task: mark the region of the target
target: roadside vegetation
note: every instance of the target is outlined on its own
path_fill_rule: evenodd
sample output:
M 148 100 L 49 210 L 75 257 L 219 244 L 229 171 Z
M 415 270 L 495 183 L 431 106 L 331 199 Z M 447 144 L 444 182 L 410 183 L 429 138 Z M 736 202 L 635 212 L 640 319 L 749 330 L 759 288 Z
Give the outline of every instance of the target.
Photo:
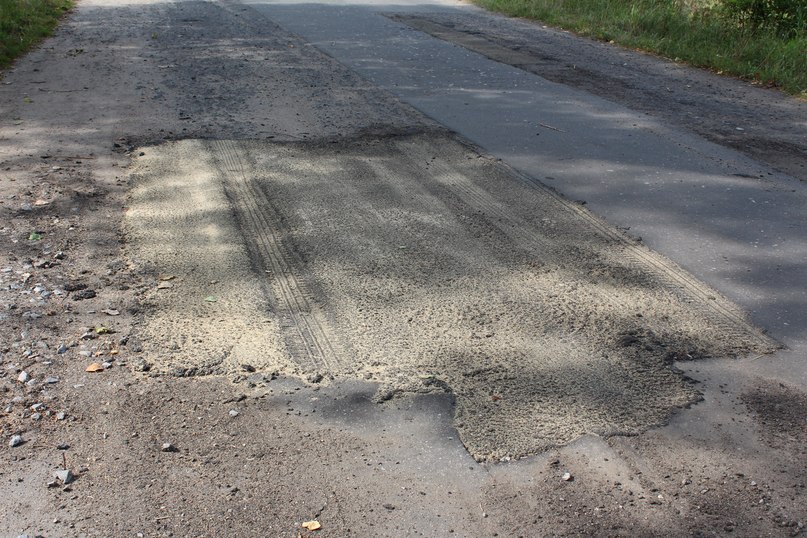
M 0 0 L 0 69 L 7 68 L 13 60 L 24 53 L 41 40 L 50 35 L 56 26 L 60 18 L 73 4 L 72 0 Z
M 534 19 L 584 35 L 659 54 L 675 60 L 776 86 L 792 94 L 807 98 L 807 0 L 474 0 L 481 6 L 510 15 Z

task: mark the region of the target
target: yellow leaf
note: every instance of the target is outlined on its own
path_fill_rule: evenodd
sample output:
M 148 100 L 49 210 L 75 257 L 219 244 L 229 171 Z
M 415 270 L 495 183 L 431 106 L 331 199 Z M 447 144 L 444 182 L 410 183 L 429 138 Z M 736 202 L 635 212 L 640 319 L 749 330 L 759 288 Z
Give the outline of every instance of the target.
M 93 363 L 86 367 L 86 372 L 99 372 L 104 370 L 104 368 L 101 364 L 97 363 Z

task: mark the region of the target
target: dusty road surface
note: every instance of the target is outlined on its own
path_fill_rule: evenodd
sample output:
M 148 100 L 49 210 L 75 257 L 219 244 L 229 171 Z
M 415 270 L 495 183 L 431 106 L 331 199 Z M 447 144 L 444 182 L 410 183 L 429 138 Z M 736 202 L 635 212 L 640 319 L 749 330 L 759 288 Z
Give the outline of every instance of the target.
M 0 352 L 2 536 L 791 536 L 800 534 L 807 519 L 807 186 L 807 109 L 803 103 L 771 91 L 456 3 L 160 1 L 83 0 L 54 37 L 2 75 L 0 91 Z

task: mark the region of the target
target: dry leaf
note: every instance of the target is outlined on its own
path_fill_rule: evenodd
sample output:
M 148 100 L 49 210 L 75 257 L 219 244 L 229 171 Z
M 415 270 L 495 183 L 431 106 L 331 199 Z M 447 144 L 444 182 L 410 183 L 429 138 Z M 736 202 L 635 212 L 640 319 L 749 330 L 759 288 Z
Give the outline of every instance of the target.
M 86 367 L 86 372 L 99 372 L 104 370 L 104 368 L 101 364 L 97 363 L 93 363 Z
M 314 520 L 311 521 L 303 522 L 302 527 L 305 528 L 310 531 L 315 531 L 321 529 L 321 525 L 318 521 Z

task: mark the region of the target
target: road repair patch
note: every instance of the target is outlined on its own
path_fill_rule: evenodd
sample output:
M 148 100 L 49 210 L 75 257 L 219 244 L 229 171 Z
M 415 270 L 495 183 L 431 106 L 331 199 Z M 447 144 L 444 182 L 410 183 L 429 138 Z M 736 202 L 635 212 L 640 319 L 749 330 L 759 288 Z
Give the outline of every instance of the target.
M 138 335 L 151 370 L 165 374 L 246 376 L 276 371 L 310 380 L 357 377 L 380 382 L 379 401 L 409 392 L 450 391 L 456 399 L 455 424 L 468 451 L 479 460 L 525 456 L 568 442 L 585 433 L 631 434 L 665 422 L 673 409 L 695 402 L 699 395 L 688 380 L 674 371 L 672 361 L 770 352 L 778 346 L 748 324 L 741 310 L 670 262 L 554 192 L 444 133 L 398 136 L 368 136 L 353 140 L 290 143 L 186 140 L 145 148 L 133 166 L 131 199 L 125 221 L 130 259 L 153 282 L 143 294 L 144 316 Z

